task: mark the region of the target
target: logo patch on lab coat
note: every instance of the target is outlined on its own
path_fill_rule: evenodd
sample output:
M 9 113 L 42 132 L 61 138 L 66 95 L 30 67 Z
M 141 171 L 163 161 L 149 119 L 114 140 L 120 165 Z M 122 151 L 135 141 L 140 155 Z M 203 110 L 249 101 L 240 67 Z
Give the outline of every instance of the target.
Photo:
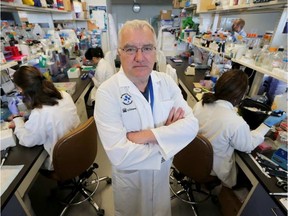
M 122 102 L 124 105 L 128 105 L 132 103 L 133 101 L 131 95 L 127 94 L 129 93 L 125 93 L 121 95 Z

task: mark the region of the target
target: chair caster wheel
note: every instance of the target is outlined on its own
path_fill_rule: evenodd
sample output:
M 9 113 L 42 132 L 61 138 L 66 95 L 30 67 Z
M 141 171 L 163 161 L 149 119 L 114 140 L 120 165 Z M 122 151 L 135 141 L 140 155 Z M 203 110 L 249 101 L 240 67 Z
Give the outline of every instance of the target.
M 107 184 L 111 184 L 112 183 L 112 179 L 110 178 L 106 180 Z
M 104 216 L 105 212 L 105 210 L 103 209 L 99 209 L 98 213 L 97 211 L 97 216 Z

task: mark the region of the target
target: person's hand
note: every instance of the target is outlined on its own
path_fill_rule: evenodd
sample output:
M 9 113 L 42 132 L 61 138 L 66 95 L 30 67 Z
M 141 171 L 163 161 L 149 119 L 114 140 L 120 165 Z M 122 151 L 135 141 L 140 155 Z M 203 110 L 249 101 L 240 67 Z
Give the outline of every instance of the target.
M 15 100 L 18 102 L 20 101 L 18 100 L 23 101 L 24 96 L 20 93 L 16 93 L 15 95 L 17 99 Z
M 10 111 L 13 115 L 18 115 L 19 111 L 17 105 L 17 101 L 14 99 L 13 99 L 8 103 L 8 107 Z
M 21 111 L 18 112 L 20 113 L 15 116 L 25 117 L 23 116 L 25 116 L 25 112 Z M 6 119 L 11 122 L 13 121 L 13 117 L 16 115 L 11 114 L 13 115 L 11 115 Z
M 95 71 L 89 71 L 88 76 L 92 79 L 93 78 L 95 73 L 93 72 Z
M 281 110 L 277 110 L 273 111 L 271 115 L 266 118 L 263 123 L 269 127 L 271 127 L 279 123 L 286 118 L 286 112 L 280 111 Z
M 10 121 L 12 122 L 9 122 L 9 126 L 7 126 L 11 129 L 14 129 L 15 128 L 15 124 L 14 121 Z
M 185 113 L 184 111 L 180 106 L 176 111 L 176 109 L 174 106 L 170 111 L 168 118 L 166 121 L 165 125 L 167 126 L 174 122 L 176 122 L 178 120 L 183 118 Z

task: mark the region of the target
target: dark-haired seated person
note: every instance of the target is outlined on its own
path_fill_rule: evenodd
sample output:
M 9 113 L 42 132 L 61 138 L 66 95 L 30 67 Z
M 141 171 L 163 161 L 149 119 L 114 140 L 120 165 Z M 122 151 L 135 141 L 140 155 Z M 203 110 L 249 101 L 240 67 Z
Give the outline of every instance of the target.
M 109 62 L 104 59 L 104 54 L 101 48 L 99 47 L 95 47 L 97 48 L 90 48 L 86 51 L 85 56 L 86 59 L 92 61 L 92 64 L 96 66 L 96 67 L 95 71 L 91 72 L 89 72 L 89 76 L 92 80 L 94 84 L 94 86 L 91 91 L 88 98 L 87 103 L 87 105 L 92 106 L 93 106 L 95 99 L 96 91 L 99 86 L 106 80 L 111 77 L 114 73 L 114 70 L 112 66 Z
M 14 73 L 13 78 L 15 84 L 19 92 L 23 97 L 23 101 L 26 106 L 32 112 L 25 123 L 23 118 L 20 114 L 18 109 L 16 100 L 11 100 L 8 105 L 9 109 L 12 114 L 13 120 L 14 133 L 19 140 L 19 144 L 28 147 L 32 147 L 36 145 L 43 145 L 49 156 L 42 167 L 48 170 L 53 170 L 52 159 L 52 154 L 54 146 L 59 139 L 79 125 L 80 121 L 78 116 L 76 107 L 71 96 L 64 91 L 58 91 L 53 84 L 53 83 L 47 80 L 38 69 L 32 66 L 22 66 Z
M 76 107 L 71 96 L 64 91 L 58 91 L 53 84 L 53 83 L 47 80 L 38 69 L 32 66 L 22 66 L 14 73 L 13 78 L 15 84 L 19 92 L 23 97 L 23 102 L 31 112 L 27 121 L 24 122 L 24 120 L 19 111 L 17 105 L 17 100 L 11 100 L 7 106 L 12 114 L 12 118 L 11 127 L 14 127 L 14 133 L 19 140 L 19 144 L 28 147 L 32 147 L 38 145 L 43 145 L 48 154 L 47 158 L 44 162 L 42 168 L 48 172 L 53 169 L 52 156 L 54 146 L 60 138 L 78 126 L 80 122 L 80 120 L 78 116 Z M 31 215 L 34 215 L 27 192 L 23 198 L 23 200 Z
M 230 188 L 236 185 L 237 174 L 234 151 L 237 150 L 248 153 L 255 149 L 260 144 L 264 141 L 264 136 L 272 126 L 281 122 L 286 116 L 285 112 L 281 117 L 269 116 L 259 127 L 254 130 L 250 131 L 249 125 L 246 122 L 242 117 L 238 115 L 236 108 L 246 94 L 248 87 L 248 76 L 243 71 L 234 69 L 224 73 L 215 84 L 215 93 L 207 93 L 203 95 L 202 100 L 197 103 L 193 108 L 193 112 L 199 123 L 199 133 L 205 136 L 212 144 L 214 153 L 213 170 L 211 174 L 216 176 L 221 180 L 223 185 Z

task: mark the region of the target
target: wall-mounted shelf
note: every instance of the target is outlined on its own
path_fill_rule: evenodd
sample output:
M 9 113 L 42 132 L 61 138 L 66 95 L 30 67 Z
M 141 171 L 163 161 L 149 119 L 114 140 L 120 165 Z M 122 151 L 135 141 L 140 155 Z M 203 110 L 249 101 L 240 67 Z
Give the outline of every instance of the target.
M 36 12 L 47 13 L 45 12 L 62 13 L 70 13 L 70 11 L 61 10 L 49 8 L 37 7 L 21 4 L 12 3 L 4 2 L 0 2 L 1 4 L 1 10 L 4 11 L 23 11 Z
M 287 76 L 288 73 L 284 71 L 283 70 L 278 72 L 279 73 L 274 73 L 273 70 L 271 71 L 261 67 L 255 65 L 244 61 L 241 59 L 232 59 L 232 61 L 240 64 L 247 67 L 252 69 L 261 73 L 272 77 L 282 81 L 288 83 Z
M 1 64 L 0 67 L 1 70 L 4 70 L 12 67 L 18 65 L 17 61 L 11 61 L 7 62 L 5 64 Z
M 188 7 L 183 8 L 188 11 L 193 10 L 194 10 L 198 7 L 197 6 L 196 4 L 193 4 Z
M 264 3 L 252 3 L 243 5 L 227 6 L 222 7 L 220 6 L 217 8 L 212 10 L 202 9 L 197 10 L 197 13 L 220 13 L 222 14 L 240 12 L 247 12 L 264 11 L 279 10 L 283 10 L 283 8 L 287 7 L 287 2 L 285 1 L 280 1 L 274 0 L 276 1 L 272 1 Z
M 91 20 L 89 19 L 73 19 L 71 20 L 53 20 L 55 24 L 56 23 L 63 23 L 78 22 L 86 22 Z
M 13 61 L 9 61 L 4 64 L 1 64 L 0 67 L 1 70 L 5 70 L 5 69 L 13 67 L 19 64 L 18 63 L 16 60 L 11 60 Z M 28 62 L 29 61 L 37 58 L 44 54 L 45 53 L 38 53 L 31 55 L 26 61 Z
M 282 81 L 288 83 L 288 81 L 287 76 L 288 72 L 282 71 L 278 71 L 280 72 L 275 73 L 272 71 L 266 69 L 262 67 L 257 66 L 254 64 L 252 64 L 241 59 L 237 59 L 233 58 L 231 60 L 236 63 L 240 64 L 244 66 L 252 69 L 263 74 L 267 75 Z M 204 47 L 200 45 L 192 43 L 195 46 L 205 50 L 214 54 L 222 55 L 223 56 L 223 53 L 219 53 L 214 50 L 210 49 L 211 48 Z M 224 57 L 228 57 L 226 58 L 230 59 L 230 57 L 225 56 Z

